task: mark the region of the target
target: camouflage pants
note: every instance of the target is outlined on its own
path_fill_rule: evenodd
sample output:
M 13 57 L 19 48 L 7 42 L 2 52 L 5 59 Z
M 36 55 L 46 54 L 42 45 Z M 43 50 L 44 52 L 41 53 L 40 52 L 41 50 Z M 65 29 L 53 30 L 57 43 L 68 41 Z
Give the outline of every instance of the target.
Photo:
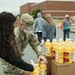
M 12 65 L 8 63 L 2 59 L 0 59 L 0 61 L 1 61 L 4 73 L 4 75 L 22 75 L 23 70 Z

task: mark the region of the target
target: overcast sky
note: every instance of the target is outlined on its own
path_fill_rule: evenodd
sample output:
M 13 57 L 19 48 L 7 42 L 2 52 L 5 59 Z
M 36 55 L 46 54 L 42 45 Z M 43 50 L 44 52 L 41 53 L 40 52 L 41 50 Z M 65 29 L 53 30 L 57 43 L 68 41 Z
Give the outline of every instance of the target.
M 40 0 L 42 1 L 38 0 L 0 0 L 0 14 L 2 11 L 6 11 L 11 12 L 15 14 L 19 13 L 20 9 L 20 6 L 29 2 L 41 2 L 46 0 Z
M 41 2 L 46 0 L 0 0 L 0 13 L 4 11 L 6 11 L 11 12 L 15 14 L 19 14 L 20 10 L 20 6 L 29 2 L 38 2 L 36 3 Z M 75 0 L 71 0 L 71 1 L 75 1 Z M 66 0 L 64 0 L 64 1 L 65 1 Z

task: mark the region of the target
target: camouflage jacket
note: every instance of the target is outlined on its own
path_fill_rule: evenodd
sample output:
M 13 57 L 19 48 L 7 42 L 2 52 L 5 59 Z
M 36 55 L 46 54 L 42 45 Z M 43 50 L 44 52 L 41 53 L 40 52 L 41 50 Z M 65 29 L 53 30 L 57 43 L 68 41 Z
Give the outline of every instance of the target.
M 34 34 L 31 34 L 27 36 L 26 33 L 24 33 L 18 26 L 16 29 L 15 27 L 14 34 L 15 32 L 15 37 L 19 51 L 22 53 L 23 53 L 23 51 L 29 43 L 30 45 L 34 51 L 35 51 L 37 55 L 41 55 L 40 54 L 44 55 L 44 53 L 42 49 L 41 48 L 40 44 Z

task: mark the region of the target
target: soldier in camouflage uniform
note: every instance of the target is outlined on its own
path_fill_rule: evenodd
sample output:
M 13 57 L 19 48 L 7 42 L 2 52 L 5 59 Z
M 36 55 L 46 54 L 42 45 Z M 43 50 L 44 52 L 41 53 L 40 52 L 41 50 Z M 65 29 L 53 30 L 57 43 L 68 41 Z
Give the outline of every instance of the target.
M 47 61 L 44 55 L 44 54 L 41 49 L 40 43 L 38 41 L 37 39 L 33 33 L 32 30 L 33 30 L 33 23 L 34 23 L 34 20 L 33 17 L 27 13 L 26 14 L 24 14 L 21 16 L 21 23 L 19 27 L 15 28 L 14 33 L 15 33 L 15 36 L 16 38 L 15 38 L 17 43 L 17 45 L 20 52 L 22 54 L 24 49 L 26 48 L 27 45 L 30 44 L 30 45 L 36 53 L 38 57 L 38 61 L 40 61 L 40 59 L 43 59 L 44 62 L 47 63 Z M 9 64 L 10 68 L 12 68 L 10 69 L 8 68 L 7 72 L 8 71 L 11 70 L 13 73 L 15 72 L 16 74 L 13 74 L 13 75 L 22 75 L 23 74 L 23 75 L 30 75 L 30 72 L 22 70 L 21 69 L 14 67 Z M 13 69 L 14 68 L 14 71 L 12 71 L 11 69 Z

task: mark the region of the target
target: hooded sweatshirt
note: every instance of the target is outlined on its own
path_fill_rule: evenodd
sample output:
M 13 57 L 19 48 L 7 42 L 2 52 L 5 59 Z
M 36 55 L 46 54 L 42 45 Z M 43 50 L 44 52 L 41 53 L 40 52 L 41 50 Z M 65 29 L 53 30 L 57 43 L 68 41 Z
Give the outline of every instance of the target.
M 42 26 L 44 22 L 44 18 L 43 20 L 41 13 L 38 13 L 37 16 L 36 20 L 35 18 L 34 27 L 34 31 L 38 32 L 39 31 L 43 32 L 42 31 Z

